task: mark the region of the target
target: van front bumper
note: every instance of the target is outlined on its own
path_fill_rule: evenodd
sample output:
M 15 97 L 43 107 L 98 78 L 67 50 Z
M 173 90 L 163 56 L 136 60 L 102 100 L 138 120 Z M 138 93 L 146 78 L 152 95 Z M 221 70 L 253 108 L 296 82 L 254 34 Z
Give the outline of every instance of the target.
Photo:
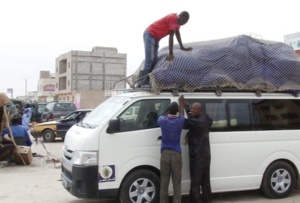
M 72 168 L 72 172 L 69 171 L 62 166 L 62 171 L 61 176 L 62 184 L 67 191 L 68 191 L 74 196 L 78 198 L 87 199 L 97 198 L 98 199 L 117 199 L 118 195 L 118 189 L 100 190 L 98 190 L 98 182 L 99 178 L 98 171 L 98 166 L 83 166 L 73 165 Z

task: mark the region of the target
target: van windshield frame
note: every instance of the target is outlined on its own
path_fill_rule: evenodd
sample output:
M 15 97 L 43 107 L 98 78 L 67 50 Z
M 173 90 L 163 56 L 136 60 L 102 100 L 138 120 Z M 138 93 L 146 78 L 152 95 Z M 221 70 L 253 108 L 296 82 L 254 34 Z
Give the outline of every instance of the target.
M 103 102 L 98 106 L 87 116 L 83 119 L 82 123 L 85 127 L 86 126 L 93 128 L 98 126 L 106 124 L 124 105 L 126 103 L 130 100 L 130 97 L 126 96 L 112 96 Z

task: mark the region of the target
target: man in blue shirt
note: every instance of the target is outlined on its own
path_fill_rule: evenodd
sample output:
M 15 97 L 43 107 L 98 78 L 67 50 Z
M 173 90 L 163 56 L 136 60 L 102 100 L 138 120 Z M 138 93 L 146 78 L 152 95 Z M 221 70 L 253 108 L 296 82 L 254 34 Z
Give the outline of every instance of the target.
M 181 146 L 180 144 L 181 134 L 185 120 L 184 115 L 184 101 L 182 95 L 179 99 L 180 108 L 176 102 L 172 102 L 169 107 L 167 112 L 163 115 L 158 118 L 158 124 L 160 125 L 162 134 L 161 152 L 160 169 L 161 176 L 160 195 L 160 203 L 168 203 L 169 201 L 168 188 L 171 176 L 172 177 L 173 187 L 174 192 L 173 197 L 173 203 L 181 203 L 181 171 L 182 167 Z M 179 116 L 176 115 L 179 111 Z
M 20 121 L 19 120 L 21 119 L 17 118 L 12 118 L 11 123 L 12 121 L 11 131 L 13 135 L 14 139 L 15 138 L 23 137 L 24 138 L 24 142 L 19 145 L 27 146 L 31 146 L 32 144 L 32 142 L 27 131 L 23 126 L 19 125 Z M 2 135 L 4 144 L 5 142 L 8 143 L 12 142 L 12 138 L 10 136 L 10 132 L 8 128 L 7 128 L 3 131 Z

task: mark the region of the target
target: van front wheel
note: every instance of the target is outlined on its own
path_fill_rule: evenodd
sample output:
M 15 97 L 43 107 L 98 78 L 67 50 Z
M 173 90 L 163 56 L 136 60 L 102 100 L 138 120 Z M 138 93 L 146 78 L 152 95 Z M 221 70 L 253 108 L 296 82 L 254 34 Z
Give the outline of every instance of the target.
M 293 169 L 288 163 L 280 161 L 271 164 L 267 169 L 264 174 L 261 186 L 262 193 L 263 192 L 267 197 L 272 198 L 284 198 L 288 196 L 293 190 L 295 186 L 296 182 L 296 177 L 295 173 Z
M 144 169 L 140 169 L 132 172 L 126 178 L 123 183 L 120 189 L 121 189 L 119 200 L 122 203 L 126 203 L 130 202 L 135 203 L 141 203 L 143 202 L 154 203 L 158 201 L 159 193 L 159 189 L 160 181 L 158 176 L 153 172 L 149 170 Z

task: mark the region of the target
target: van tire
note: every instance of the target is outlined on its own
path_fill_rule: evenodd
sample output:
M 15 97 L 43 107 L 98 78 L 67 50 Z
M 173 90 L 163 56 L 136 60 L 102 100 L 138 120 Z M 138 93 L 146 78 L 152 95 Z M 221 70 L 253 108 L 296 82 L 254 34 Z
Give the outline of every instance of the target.
M 282 161 L 278 161 L 273 163 L 266 169 L 266 170 L 264 174 L 261 186 L 261 189 L 264 195 L 270 198 L 284 198 L 288 196 L 292 192 L 295 187 L 296 181 L 296 177 L 294 169 L 287 163 Z
M 127 203 L 132 202 L 132 203 L 143 202 L 154 203 L 158 202 L 159 196 L 160 180 L 158 176 L 158 175 L 151 171 L 146 169 L 140 169 L 130 173 L 125 179 L 120 189 L 119 202 L 123 203 Z M 137 199 L 146 195 L 151 198 L 147 200 L 144 197 L 143 200 L 139 199 Z M 146 182 L 146 187 L 143 187 L 142 184 L 145 184 Z M 140 187 L 136 187 L 137 184 Z
M 53 142 L 55 138 L 55 135 L 53 131 L 48 129 L 44 131 L 43 131 L 42 135 L 44 143 L 45 142 Z

